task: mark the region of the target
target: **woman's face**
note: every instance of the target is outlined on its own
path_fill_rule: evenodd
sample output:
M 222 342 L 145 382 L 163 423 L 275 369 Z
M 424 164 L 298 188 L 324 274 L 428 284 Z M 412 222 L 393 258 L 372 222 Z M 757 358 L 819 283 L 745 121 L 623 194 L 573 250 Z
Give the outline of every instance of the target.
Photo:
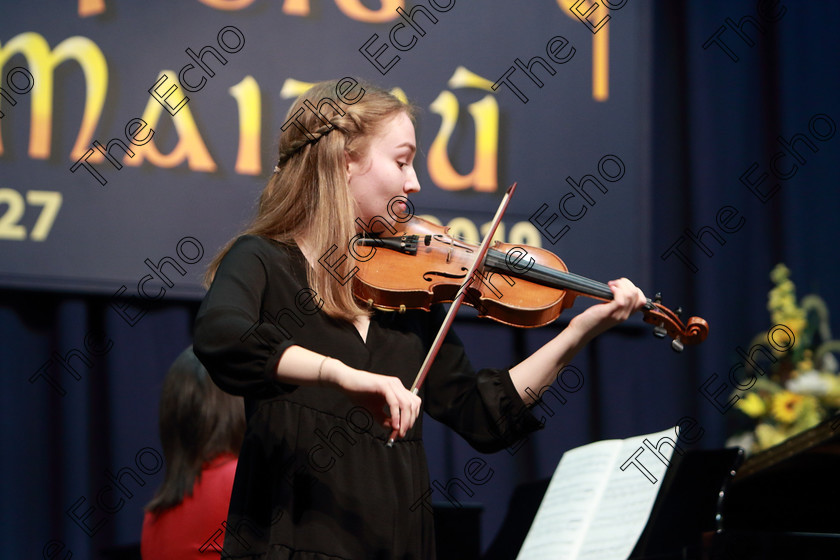
M 420 191 L 420 186 L 413 164 L 416 148 L 414 127 L 407 113 L 401 112 L 384 122 L 380 132 L 371 139 L 367 154 L 358 160 L 348 157 L 347 162 L 348 181 L 351 193 L 355 199 L 358 216 L 368 225 L 373 217 L 380 216 L 392 224 L 388 209 L 389 201 L 398 196 L 404 196 Z M 391 212 L 407 212 L 405 205 L 400 202 L 393 206 Z M 373 229 L 378 233 L 381 227 Z

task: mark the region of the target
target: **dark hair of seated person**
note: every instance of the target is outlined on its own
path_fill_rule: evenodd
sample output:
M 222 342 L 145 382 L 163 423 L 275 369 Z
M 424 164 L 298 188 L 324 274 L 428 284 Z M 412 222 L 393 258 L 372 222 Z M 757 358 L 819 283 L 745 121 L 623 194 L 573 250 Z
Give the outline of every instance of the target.
M 216 386 L 190 346 L 180 354 L 170 368 L 163 382 L 159 416 L 159 433 L 165 458 L 166 471 L 164 480 L 152 499 L 145 507 L 145 511 L 156 515 L 181 503 L 185 497 L 191 495 L 196 481 L 201 475 L 202 466 L 219 455 L 227 453 L 238 455 L 244 437 L 245 423 L 243 399 L 223 392 Z

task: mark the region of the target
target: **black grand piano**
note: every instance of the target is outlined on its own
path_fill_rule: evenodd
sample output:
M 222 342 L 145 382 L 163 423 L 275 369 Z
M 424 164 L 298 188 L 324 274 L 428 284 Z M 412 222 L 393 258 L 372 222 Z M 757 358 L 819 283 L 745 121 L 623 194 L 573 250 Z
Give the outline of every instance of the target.
M 740 448 L 689 452 L 682 459 L 672 462 L 646 528 L 631 558 L 640 560 L 669 559 L 728 560 L 793 560 L 840 559 L 840 421 L 840 417 L 835 417 L 774 447 L 744 460 Z
M 669 467 L 646 527 L 630 558 L 639 560 L 840 560 L 840 416 L 837 416 L 772 448 L 745 459 L 741 448 L 704 451 L 688 451 L 683 456 L 675 455 Z M 514 559 L 519 550 L 548 483 L 548 480 L 524 485 L 514 494 L 505 523 L 483 558 L 487 560 Z

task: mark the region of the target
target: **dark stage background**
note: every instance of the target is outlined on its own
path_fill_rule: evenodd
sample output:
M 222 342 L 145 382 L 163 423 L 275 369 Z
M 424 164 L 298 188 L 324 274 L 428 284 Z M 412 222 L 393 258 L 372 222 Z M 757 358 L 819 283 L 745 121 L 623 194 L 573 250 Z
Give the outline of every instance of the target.
M 429 0 L 408 6 L 400 0 L 198 0 L 178 3 L 83 0 L 3 5 L 0 21 L 0 366 L 8 386 L 2 393 L 2 541 L 8 558 L 98 558 L 102 549 L 139 541 L 143 506 L 163 478 L 156 407 L 164 371 L 191 339 L 192 321 L 201 296 L 200 276 L 215 251 L 244 225 L 274 163 L 276 137 L 292 98 L 309 82 L 354 75 L 400 90 L 423 110 L 418 120 L 420 193 L 413 197 L 418 213 L 435 217 L 469 239 L 477 239 L 508 183 L 520 182 L 500 238 L 549 248 L 565 259 L 571 270 L 603 281 L 623 275 L 631 278 L 649 295 L 661 290 L 665 304 L 708 319 L 712 332 L 705 343 L 676 356 L 637 318 L 599 338 L 573 361 L 586 380 L 582 389 L 537 409 L 547 425 L 520 447 L 484 457 L 493 477 L 457 499 L 484 505 L 482 538 L 485 549 L 495 537 L 515 485 L 550 476 L 564 451 L 589 442 L 662 430 L 691 415 L 704 429 L 700 447 L 721 447 L 737 412 L 722 413 L 698 390 L 713 373 L 725 377 L 755 333 L 767 328 L 768 273 L 777 261 L 789 265 L 800 294 L 819 292 L 836 314 L 840 304 L 831 279 L 837 276 L 838 80 L 840 6 L 825 3 L 584 1 L 576 18 L 571 0 L 528 2 Z M 463 312 L 456 326 L 475 367 L 512 365 L 553 337 L 569 318 L 538 330 L 513 330 Z M 464 478 L 464 465 L 479 454 L 431 420 L 425 435 L 432 479 Z M 228 63 L 205 58 L 214 75 L 191 69 L 186 81 L 207 81 L 173 115 L 148 92 L 162 74 L 168 78 L 156 91 L 178 86 L 168 103 L 176 108 L 185 93 L 177 74 L 203 46 L 214 46 Z M 395 9 L 428 9 L 438 23 L 416 17 L 425 34 L 409 50 L 399 51 L 387 39 L 401 19 Z M 139 476 L 128 482 L 131 497 L 111 493 L 109 476 L 126 467 Z M 384 66 L 401 57 L 384 75 L 359 49 L 375 34 L 367 52 L 389 45 L 377 60 Z M 122 140 L 135 156 L 113 147 L 111 163 L 90 145 Z M 532 67 L 540 87 L 515 66 L 539 55 L 550 67 Z M 154 128 L 154 138 L 142 146 L 127 144 L 126 127 L 137 140 Z M 499 82 L 510 68 L 519 94 Z M 579 191 L 575 187 L 587 174 L 600 180 Z M 394 37 L 407 44 L 413 32 L 403 26 Z M 89 168 L 78 163 L 90 148 Z M 553 58 L 545 46 L 555 37 Z

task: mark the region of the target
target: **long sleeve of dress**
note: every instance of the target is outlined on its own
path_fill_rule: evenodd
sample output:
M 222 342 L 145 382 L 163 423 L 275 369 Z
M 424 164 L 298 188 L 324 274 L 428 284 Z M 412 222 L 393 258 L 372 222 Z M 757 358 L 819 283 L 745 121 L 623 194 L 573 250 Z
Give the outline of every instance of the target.
M 194 351 L 208 370 L 214 381 L 224 390 L 232 394 L 256 397 L 265 397 L 284 392 L 293 388 L 276 380 L 277 363 L 284 350 L 294 344 L 293 327 L 302 321 L 294 311 L 294 301 L 291 295 L 279 293 L 280 303 L 275 310 L 262 309 L 264 298 L 269 289 L 264 240 L 250 236 L 243 236 L 236 241 L 220 264 L 212 284 L 200 308 L 195 322 Z M 288 278 L 273 278 L 272 283 L 294 285 L 300 280 L 291 278 L 290 269 L 286 269 Z
M 475 449 L 484 453 L 495 452 L 511 445 L 529 433 L 543 427 L 522 400 L 515 387 L 507 369 L 482 369 L 477 372 L 473 371 L 460 340 L 454 332 L 449 332 L 426 380 L 425 411 L 457 432 Z M 438 307 L 433 310 L 430 322 L 438 326 L 443 320 L 443 309 Z

